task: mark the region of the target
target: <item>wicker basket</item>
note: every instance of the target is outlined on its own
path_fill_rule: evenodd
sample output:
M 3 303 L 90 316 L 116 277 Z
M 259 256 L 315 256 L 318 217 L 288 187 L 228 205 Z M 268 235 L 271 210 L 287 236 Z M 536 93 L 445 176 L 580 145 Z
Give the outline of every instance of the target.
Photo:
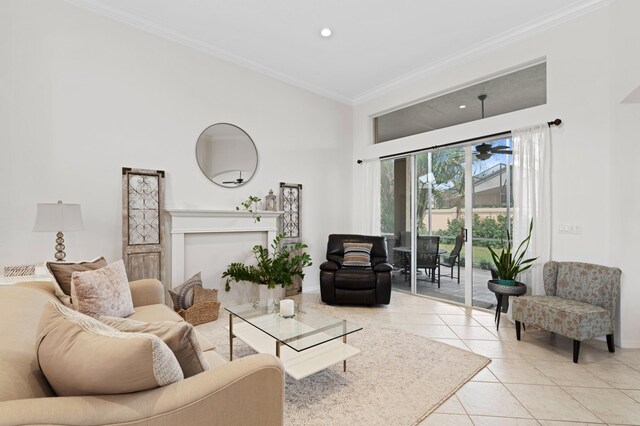
M 214 301 L 201 301 L 203 302 L 198 302 L 186 310 L 178 309 L 176 311 L 183 319 L 194 326 L 208 322 L 217 320 L 220 306 L 220 302 Z

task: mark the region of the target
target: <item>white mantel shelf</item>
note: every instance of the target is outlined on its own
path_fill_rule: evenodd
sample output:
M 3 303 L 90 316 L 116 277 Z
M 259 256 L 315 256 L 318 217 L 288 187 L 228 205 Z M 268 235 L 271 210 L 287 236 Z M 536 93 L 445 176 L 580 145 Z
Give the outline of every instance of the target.
M 259 211 L 255 213 L 261 217 L 261 221 L 257 221 L 253 218 L 254 213 L 242 211 L 230 210 L 171 209 L 165 209 L 170 221 L 168 228 L 171 235 L 171 267 L 172 287 L 180 285 L 186 278 L 184 274 L 185 264 L 184 254 L 185 250 L 185 234 L 256 232 L 267 232 L 267 241 L 271 242 L 277 234 L 277 220 L 283 211 Z

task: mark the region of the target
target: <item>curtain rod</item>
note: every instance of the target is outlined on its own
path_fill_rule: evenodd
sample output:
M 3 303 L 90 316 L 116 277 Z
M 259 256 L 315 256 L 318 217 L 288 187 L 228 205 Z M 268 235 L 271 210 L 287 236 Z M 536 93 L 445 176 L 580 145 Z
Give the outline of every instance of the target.
M 440 145 L 435 145 L 430 147 L 407 151 L 395 154 L 392 154 L 379 157 L 380 160 L 396 157 L 404 156 L 409 154 L 441 148 L 464 144 L 475 141 L 483 139 L 494 138 L 499 136 L 503 136 L 507 135 L 511 133 L 511 131 L 502 131 L 502 132 L 491 134 L 464 140 L 448 143 Z M 555 126 L 559 126 L 562 122 L 562 120 L 558 118 L 557 119 L 547 122 L 548 127 Z M 358 159 L 356 164 L 362 164 L 364 160 Z

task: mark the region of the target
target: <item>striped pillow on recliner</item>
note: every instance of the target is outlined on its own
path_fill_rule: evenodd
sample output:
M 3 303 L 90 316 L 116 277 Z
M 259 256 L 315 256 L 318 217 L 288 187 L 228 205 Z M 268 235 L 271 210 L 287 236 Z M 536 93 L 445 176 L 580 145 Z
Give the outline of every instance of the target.
M 344 243 L 344 258 L 342 266 L 349 267 L 371 267 L 370 255 L 372 247 L 372 243 Z

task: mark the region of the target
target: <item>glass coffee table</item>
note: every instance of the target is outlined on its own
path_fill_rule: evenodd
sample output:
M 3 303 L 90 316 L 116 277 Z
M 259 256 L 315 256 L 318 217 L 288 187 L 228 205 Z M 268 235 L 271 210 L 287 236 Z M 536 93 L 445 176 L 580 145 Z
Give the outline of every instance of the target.
M 346 360 L 359 354 L 360 350 L 347 344 L 347 335 L 358 331 L 363 328 L 348 321 L 317 312 L 305 311 L 303 306 L 297 306 L 294 317 L 288 318 L 283 317 L 272 307 L 268 309 L 265 305 L 257 302 L 224 308 L 229 312 L 229 323 L 228 328 L 230 341 L 230 359 L 233 360 L 233 339 L 237 337 L 259 353 L 273 354 L 282 360 L 287 374 L 298 380 L 343 361 L 343 370 L 346 371 Z

